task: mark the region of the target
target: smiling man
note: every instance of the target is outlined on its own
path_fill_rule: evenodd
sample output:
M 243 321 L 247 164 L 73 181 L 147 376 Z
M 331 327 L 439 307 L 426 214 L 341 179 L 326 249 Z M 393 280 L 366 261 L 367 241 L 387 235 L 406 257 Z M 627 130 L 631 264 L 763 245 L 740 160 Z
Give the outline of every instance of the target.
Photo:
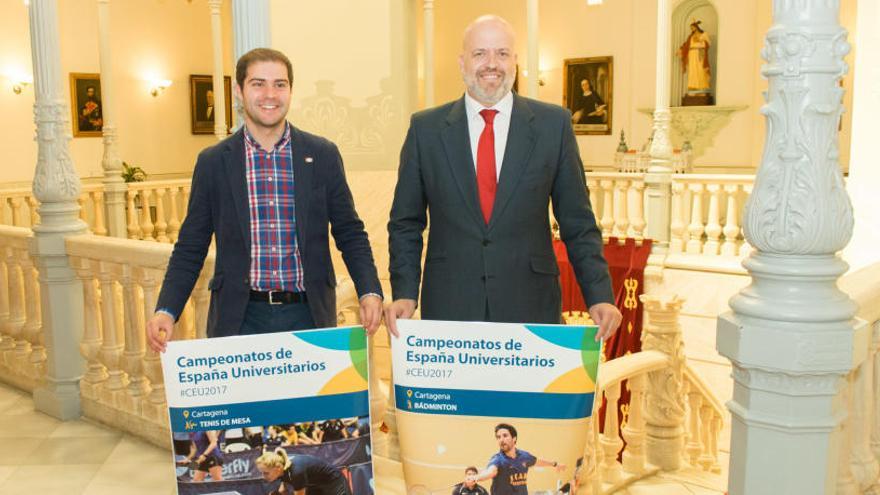
M 386 309 L 386 324 L 396 336 L 396 318 L 411 318 L 416 308 L 421 285 L 421 313 L 422 319 L 530 323 L 561 323 L 561 297 L 547 206 L 551 204 L 591 316 L 600 327 L 597 338 L 607 337 L 619 327 L 621 316 L 614 304 L 601 236 L 589 202 L 582 165 L 569 114 L 563 108 L 516 95 L 511 91 L 517 64 L 514 33 L 508 22 L 494 15 L 476 19 L 465 31 L 459 65 L 467 91 L 460 99 L 414 115 L 401 154 L 398 179 L 389 222 L 390 272 L 394 300 Z M 430 210 L 430 227 L 423 276 L 421 268 L 424 232 Z
M 214 275 L 209 284 L 211 300 L 207 324 L 207 337 L 276 332 L 336 326 L 335 277 L 329 250 L 328 225 L 360 297 L 360 316 L 369 334 L 376 331 L 382 315 L 381 289 L 364 225 L 356 213 L 339 152 L 333 143 L 292 126 L 286 119 L 291 99 L 293 75 L 291 63 L 283 53 L 269 49 L 255 49 L 242 56 L 236 64 L 236 93 L 244 107 L 244 126 L 235 134 L 202 152 L 195 165 L 188 211 L 170 260 L 154 314 L 146 326 L 148 343 L 154 350 L 163 351 L 201 270 L 213 234 L 216 238 L 216 258 Z

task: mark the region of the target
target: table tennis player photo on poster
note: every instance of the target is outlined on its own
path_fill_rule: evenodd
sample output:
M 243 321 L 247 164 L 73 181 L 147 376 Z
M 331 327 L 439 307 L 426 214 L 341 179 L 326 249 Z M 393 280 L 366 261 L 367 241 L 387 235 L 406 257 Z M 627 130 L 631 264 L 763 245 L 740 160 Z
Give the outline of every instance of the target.
M 362 326 L 170 342 L 162 360 L 174 451 L 174 468 L 179 495 L 276 495 L 305 493 L 327 495 L 370 495 L 374 494 L 368 388 L 368 363 L 366 335 Z

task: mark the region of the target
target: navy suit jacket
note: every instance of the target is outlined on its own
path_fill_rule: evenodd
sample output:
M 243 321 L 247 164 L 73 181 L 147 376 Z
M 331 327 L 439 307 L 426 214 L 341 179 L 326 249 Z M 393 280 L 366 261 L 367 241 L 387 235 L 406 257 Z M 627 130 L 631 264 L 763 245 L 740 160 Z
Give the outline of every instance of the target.
M 603 241 L 590 204 L 585 178 L 569 113 L 561 107 L 514 95 L 509 133 L 491 218 L 487 226 L 480 211 L 464 98 L 414 115 L 401 154 L 399 175 L 389 221 L 390 273 L 394 299 L 417 299 L 421 280 L 421 314 L 424 319 L 475 321 L 485 320 L 487 308 L 492 321 L 507 322 L 560 323 L 561 315 L 559 271 L 553 249 L 548 208 L 550 202 L 587 305 L 614 301 L 607 264 L 603 256 Z M 420 269 L 424 229 L 430 226 L 423 277 Z
M 211 300 L 207 324 L 208 337 L 237 335 L 243 321 L 251 287 L 249 278 L 251 239 L 243 128 L 232 136 L 200 153 L 193 174 L 189 206 L 170 260 L 156 307 L 166 309 L 179 317 L 198 277 L 210 244 L 212 234 L 216 235 L 216 258 L 214 274 L 209 284 Z M 351 193 L 345 178 L 342 159 L 336 146 L 329 141 L 291 126 L 294 178 L 296 233 L 304 274 L 304 282 L 313 319 L 318 327 L 336 326 L 335 274 L 329 251 L 328 225 L 359 295 L 382 292 L 364 225 L 356 213 Z

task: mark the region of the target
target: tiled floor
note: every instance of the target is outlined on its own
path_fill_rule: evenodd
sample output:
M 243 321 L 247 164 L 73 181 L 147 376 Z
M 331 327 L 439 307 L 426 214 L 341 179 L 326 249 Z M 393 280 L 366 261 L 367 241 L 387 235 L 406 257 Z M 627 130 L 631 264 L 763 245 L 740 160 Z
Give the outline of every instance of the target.
M 176 493 L 173 470 L 168 453 L 140 440 L 85 420 L 62 422 L 35 411 L 30 396 L 0 383 L 0 495 L 164 495 Z
M 35 411 L 30 396 L 0 383 L 0 495 L 172 495 L 176 493 L 173 470 L 168 453 L 140 440 L 86 420 L 62 422 Z M 700 475 L 691 476 L 686 472 L 672 474 L 663 474 L 640 482 L 617 493 L 632 495 L 718 495 L 717 483 L 700 482 Z M 376 483 L 387 491 L 400 491 L 402 473 L 399 467 L 383 463 L 381 469 L 377 465 L 377 474 L 399 478 Z M 388 493 L 378 495 L 404 495 Z

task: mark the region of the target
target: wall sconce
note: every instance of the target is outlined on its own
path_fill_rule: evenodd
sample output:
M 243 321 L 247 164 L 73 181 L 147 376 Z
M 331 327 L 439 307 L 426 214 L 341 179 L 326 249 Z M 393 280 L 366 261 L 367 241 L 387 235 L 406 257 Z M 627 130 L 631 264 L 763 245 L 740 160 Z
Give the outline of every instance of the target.
M 590 6 L 601 5 L 603 2 L 603 0 L 587 0 L 587 5 Z
M 18 95 L 22 93 L 23 89 L 27 87 L 30 83 L 30 81 L 16 81 L 18 82 L 14 82 L 12 88 L 14 93 Z
M 545 86 L 546 82 L 546 75 L 545 71 L 541 70 L 539 70 L 538 75 L 538 85 L 541 86 Z M 523 70 L 523 74 L 527 79 L 529 76 L 529 72 L 527 69 Z
M 150 94 L 154 97 L 156 97 L 168 87 L 172 84 L 171 80 L 164 79 L 162 80 L 155 80 L 151 82 L 152 88 L 151 86 Z

